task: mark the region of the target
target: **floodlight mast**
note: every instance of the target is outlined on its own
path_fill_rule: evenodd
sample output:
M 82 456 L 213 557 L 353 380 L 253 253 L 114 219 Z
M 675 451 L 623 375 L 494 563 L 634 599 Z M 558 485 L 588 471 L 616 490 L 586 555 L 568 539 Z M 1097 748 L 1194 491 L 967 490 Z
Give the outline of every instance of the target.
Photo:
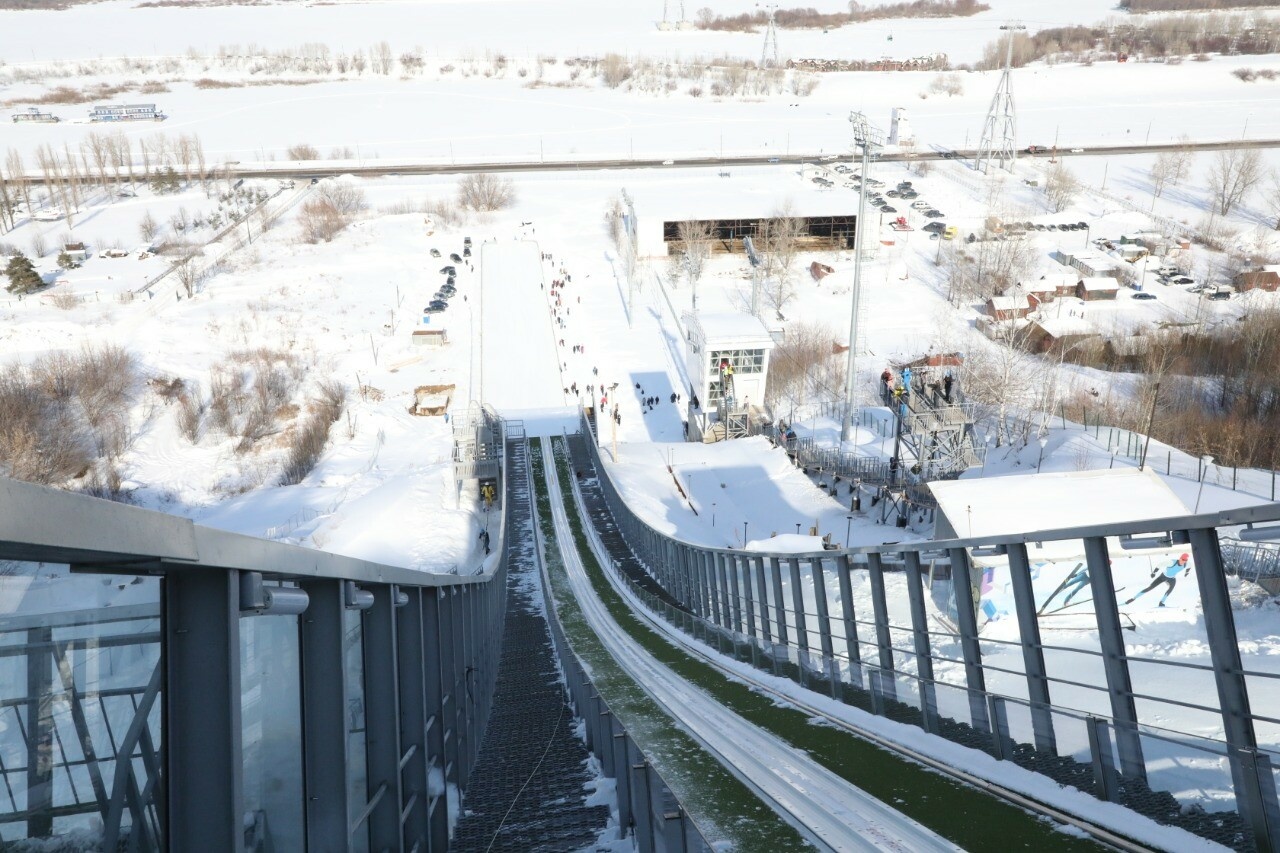
M 975 166 L 985 174 L 989 174 L 991 160 L 998 159 L 1000 168 L 1013 171 L 1017 156 L 1016 133 L 1016 113 L 1011 85 L 1012 49 L 1016 31 L 1026 31 L 1026 26 L 1016 23 L 1001 25 L 1000 30 L 1008 33 L 1006 60 L 1002 75 L 985 121 Z
M 862 269 L 866 226 L 867 192 L 870 165 L 874 154 L 882 145 L 883 136 L 870 126 L 864 113 L 854 111 L 850 116 L 854 143 L 861 148 L 861 172 L 858 214 L 855 229 L 855 253 L 850 314 L 850 325 L 846 371 L 847 375 L 845 408 L 841 436 L 842 441 L 853 441 L 855 431 L 857 379 L 857 361 Z

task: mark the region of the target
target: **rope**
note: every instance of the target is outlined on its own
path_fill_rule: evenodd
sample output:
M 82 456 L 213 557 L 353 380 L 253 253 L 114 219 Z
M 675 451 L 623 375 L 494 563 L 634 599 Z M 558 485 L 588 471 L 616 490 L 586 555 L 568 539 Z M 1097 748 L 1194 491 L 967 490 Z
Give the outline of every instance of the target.
M 490 843 L 486 849 L 486 853 L 491 851 L 506 821 L 528 785 L 537 774 L 557 736 L 558 725 L 563 718 L 567 703 L 563 701 L 560 712 L 551 730 L 551 734 L 539 760 L 521 787 L 495 830 Z

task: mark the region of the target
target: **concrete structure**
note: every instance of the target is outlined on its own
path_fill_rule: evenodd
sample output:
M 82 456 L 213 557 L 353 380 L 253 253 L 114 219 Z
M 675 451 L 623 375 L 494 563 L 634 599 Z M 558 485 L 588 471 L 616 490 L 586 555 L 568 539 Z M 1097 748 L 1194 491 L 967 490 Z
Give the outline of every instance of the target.
M 699 441 L 711 437 L 713 425 L 722 424 L 724 429 L 715 431 L 716 439 L 736 437 L 731 418 L 751 416 L 751 409 L 763 405 L 770 353 L 775 344 L 772 335 L 760 320 L 751 314 L 684 314 L 683 321 L 687 331 L 686 350 L 687 374 L 694 386 L 689 389 L 689 440 Z M 693 405 L 695 397 L 700 405 L 696 409 Z
M 777 184 L 744 189 L 728 181 L 710 183 L 697 194 L 676 194 L 660 183 L 639 185 L 627 190 L 633 201 L 637 257 L 641 258 L 666 257 L 670 252 L 670 244 L 678 242 L 678 223 L 682 221 L 711 222 L 716 236 L 711 249 L 715 252 L 744 252 L 743 237 L 756 235 L 759 221 L 775 216 L 789 203 L 791 215 L 804 219 L 809 236 L 801 239 L 801 245 L 816 250 L 851 249 L 856 231 L 858 197 L 848 192 L 820 189 L 809 181 L 797 184 L 795 172 L 779 173 Z M 874 221 L 878 226 L 880 214 L 877 210 Z
M 910 147 L 917 143 L 909 121 L 907 108 L 895 107 L 892 111 L 888 144 Z

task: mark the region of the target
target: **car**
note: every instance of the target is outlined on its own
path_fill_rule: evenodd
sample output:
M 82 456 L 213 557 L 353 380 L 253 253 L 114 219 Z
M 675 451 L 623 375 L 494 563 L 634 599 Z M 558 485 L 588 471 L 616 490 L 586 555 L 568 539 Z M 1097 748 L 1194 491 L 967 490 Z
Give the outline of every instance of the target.
M 447 304 L 442 300 L 435 299 L 431 302 L 423 309 L 425 313 L 429 314 L 442 312 L 448 308 Z
M 431 248 L 430 251 L 430 255 L 435 258 L 441 257 L 441 252 L 435 248 Z
M 1046 227 L 1049 232 L 1054 232 L 1058 230 L 1058 225 L 1050 223 Z
M 667 166 L 675 165 L 674 164 L 675 160 L 671 159 L 667 159 L 667 160 L 662 161 L 662 165 Z
M 904 199 L 917 199 L 920 194 L 913 189 L 908 189 L 900 191 L 900 197 Z
M 1155 294 L 1144 292 L 1136 292 L 1130 295 L 1132 299 L 1138 300 L 1149 301 L 1158 299 Z
M 464 245 L 463 254 L 464 257 L 470 257 L 472 254 L 471 247 L 469 245 L 465 246 Z
M 455 253 L 451 253 L 449 256 L 450 260 L 454 262 L 455 264 L 462 263 L 463 259 L 459 254 Z
M 940 234 L 947 230 L 946 224 L 942 222 L 932 221 L 923 226 L 922 231 Z
M 927 210 L 931 208 L 931 205 L 926 201 L 922 200 L 912 201 L 911 208 L 918 210 Z
M 1032 156 L 1041 153 L 1047 150 L 1044 146 L 1034 145 L 1028 145 L 1024 152 Z
M 900 197 L 900 192 L 895 189 L 894 190 L 890 190 L 885 193 L 886 196 L 890 198 L 896 198 Z
M 1036 223 L 1033 228 L 1038 231 L 1047 231 L 1047 226 L 1042 223 Z
M 463 241 L 464 245 L 468 247 L 472 245 L 472 239 L 470 236 L 466 236 Z
M 1087 223 L 1083 221 L 1077 223 L 1078 230 L 1088 230 L 1089 227 Z
M 890 205 L 886 204 L 880 207 L 880 212 L 888 214 L 897 213 L 897 209 Z
M 1170 280 L 1173 284 L 1182 285 L 1191 285 L 1195 283 L 1193 278 L 1183 275 L 1173 276 Z
M 940 210 L 930 208 L 924 212 L 924 217 L 932 219 L 939 219 L 944 217 L 944 215 Z
M 941 159 L 952 159 L 956 157 L 956 153 L 953 151 L 945 151 L 941 152 Z
M 770 157 L 767 162 L 771 164 L 775 164 L 780 162 L 780 158 L 776 157 Z
M 852 172 L 851 168 L 844 164 L 839 164 L 832 168 L 839 173 L 846 174 Z
M 456 275 L 456 267 L 452 265 L 446 265 L 439 269 L 439 273 L 451 276 Z
M 1232 295 L 1230 291 L 1219 290 L 1208 295 L 1208 299 L 1216 301 L 1229 300 Z
M 902 181 L 897 184 L 896 188 L 900 191 L 912 188 L 913 185 L 911 181 Z
M 839 155 L 828 155 L 820 157 L 820 161 L 834 161 L 838 159 Z
M 1070 152 L 1074 154 L 1079 154 L 1084 153 L 1085 149 L 1077 147 L 1070 149 Z
M 446 286 L 455 286 L 455 275 L 448 275 L 446 281 Z
M 953 240 L 958 234 L 958 228 L 954 226 L 947 226 L 942 236 L 946 240 Z

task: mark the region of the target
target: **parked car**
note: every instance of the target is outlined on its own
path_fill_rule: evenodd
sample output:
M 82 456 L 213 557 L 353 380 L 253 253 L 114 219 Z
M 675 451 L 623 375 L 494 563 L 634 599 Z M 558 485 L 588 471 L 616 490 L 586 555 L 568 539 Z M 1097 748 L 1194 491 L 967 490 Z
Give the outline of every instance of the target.
M 881 212 L 886 214 L 897 213 L 897 209 L 890 205 L 886 204 L 879 208 Z
M 451 276 L 456 275 L 456 267 L 452 265 L 447 265 L 442 267 L 439 271 L 442 275 L 443 274 Z
M 926 232 L 941 234 L 948 228 L 945 223 L 937 221 L 932 221 L 923 226 L 922 230 Z
M 1077 223 L 1078 229 L 1081 230 L 1088 230 L 1088 224 L 1083 221 Z
M 446 280 L 446 286 L 455 286 L 455 275 L 449 275 Z
M 437 258 L 441 257 L 441 252 L 435 248 L 430 249 L 430 254 L 433 258 Z
M 947 226 L 942 236 L 946 240 L 953 240 L 958 234 L 958 228 L 954 226 Z
M 944 217 L 943 213 L 936 209 L 932 208 L 925 211 L 924 216 L 931 219 L 939 219 Z
M 921 200 L 916 201 L 912 202 L 911 207 L 917 210 L 926 210 L 930 209 L 931 205 L 927 201 Z
M 464 246 L 468 246 L 468 247 L 472 245 L 472 239 L 469 235 L 464 238 Z
M 1148 301 L 1157 299 L 1157 295 L 1147 292 L 1136 292 L 1130 295 L 1132 299 L 1139 300 Z
M 450 253 L 449 257 L 455 264 L 462 263 L 462 257 L 456 253 Z
M 430 302 L 424 309 L 424 312 L 429 314 L 442 312 L 447 309 L 447 303 L 442 300 L 436 299 Z
M 919 193 L 912 189 L 908 189 L 900 191 L 900 197 L 904 199 L 915 199 L 919 197 Z
M 1218 290 L 1208 295 L 1208 299 L 1217 301 L 1228 300 L 1232 297 L 1232 292 L 1225 290 Z
M 470 245 L 465 245 L 463 251 L 463 257 L 471 257 L 472 253 Z
M 1178 275 L 1171 278 L 1171 283 L 1179 285 L 1191 285 L 1195 283 L 1193 278 L 1183 275 Z

